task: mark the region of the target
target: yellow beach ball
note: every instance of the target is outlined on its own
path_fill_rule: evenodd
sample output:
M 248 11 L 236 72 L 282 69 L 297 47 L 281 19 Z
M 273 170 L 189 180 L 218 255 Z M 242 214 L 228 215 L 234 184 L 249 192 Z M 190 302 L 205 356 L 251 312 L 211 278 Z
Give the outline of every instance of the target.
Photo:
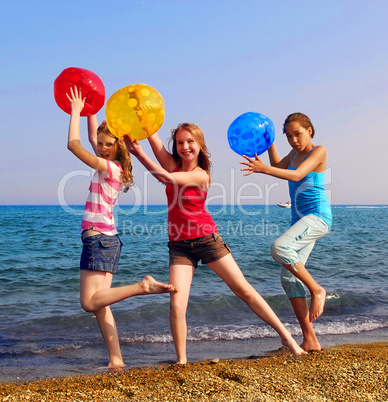
M 105 113 L 108 126 L 112 134 L 121 139 L 127 134 L 134 140 L 141 140 L 149 137 L 159 130 L 164 120 L 165 112 L 163 99 L 159 92 L 153 88 L 145 84 L 134 84 L 120 89 L 111 96 L 106 104 Z

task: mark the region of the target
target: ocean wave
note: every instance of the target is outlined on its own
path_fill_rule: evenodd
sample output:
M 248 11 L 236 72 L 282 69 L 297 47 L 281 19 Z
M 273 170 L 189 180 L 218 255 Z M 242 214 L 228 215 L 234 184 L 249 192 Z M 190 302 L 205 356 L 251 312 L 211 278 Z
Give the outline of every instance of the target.
M 226 341 L 256 339 L 273 338 L 278 337 L 277 333 L 269 326 L 247 325 L 229 325 L 218 325 L 196 326 L 188 329 L 187 340 L 192 342 L 209 341 Z M 388 323 L 383 319 L 379 320 L 377 319 L 371 320 L 367 317 L 361 317 L 357 319 L 353 318 L 328 322 L 323 322 L 314 324 L 314 328 L 317 335 L 337 335 L 356 334 L 384 328 L 388 328 Z M 173 341 L 171 334 L 168 332 L 156 334 L 146 334 L 146 333 L 122 337 L 124 343 L 128 344 L 143 343 L 169 343 Z M 285 325 L 293 336 L 302 336 L 299 325 L 287 323 Z
M 57 297 L 58 303 L 49 305 L 49 297 L 41 294 L 41 300 L 47 300 L 47 306 L 39 312 L 30 312 L 28 303 L 23 300 L 19 303 L 14 302 L 12 307 L 4 307 L 4 312 L 8 317 L 7 321 L 0 322 L 0 333 L 5 333 L 11 329 L 14 334 L 24 334 L 26 330 L 31 334 L 41 334 L 44 330 L 55 336 L 60 336 L 63 332 L 75 334 L 97 324 L 94 315 L 83 312 L 79 305 L 77 300 L 71 303 L 65 296 Z M 206 327 L 208 323 L 212 323 L 227 326 L 233 324 L 240 326 L 248 325 L 254 322 L 261 322 L 244 302 L 233 294 L 217 295 L 202 294 L 197 296 L 193 290 L 194 295 L 190 296 L 187 314 L 187 321 L 189 326 Z M 117 323 L 125 330 L 131 328 L 135 332 L 141 332 L 146 327 L 151 334 L 162 328 L 169 328 L 169 299 L 164 295 L 156 295 L 151 298 L 152 302 L 144 303 L 147 298 L 135 298 L 127 302 L 117 303 L 112 307 Z M 368 314 L 371 319 L 383 314 L 388 322 L 388 318 L 385 312 L 388 301 L 388 293 L 383 290 L 370 287 L 369 292 L 345 291 L 328 292 L 325 308 L 324 317 L 335 320 L 341 318 L 354 317 L 358 318 L 360 314 Z M 292 307 L 287 297 L 283 294 L 275 294 L 267 296 L 262 295 L 283 322 L 288 322 L 294 318 Z M 29 319 L 22 318 L 29 315 Z
M 90 339 L 78 340 L 74 344 L 70 338 L 67 344 L 62 343 L 58 344 L 44 344 L 44 342 L 29 342 L 17 345 L 7 342 L 0 344 L 0 359 L 24 358 L 28 359 L 36 357 L 43 358 L 72 358 L 76 359 L 88 354 L 92 350 L 104 348 L 100 338 L 96 332 L 94 341 Z M 270 326 L 248 325 L 211 325 L 188 327 L 187 342 L 205 342 L 234 341 L 275 339 L 279 336 Z M 314 324 L 315 333 L 319 336 L 358 334 L 388 328 L 387 320 L 370 319 L 366 317 L 352 318 L 327 322 L 318 322 Z M 127 345 L 162 344 L 169 344 L 173 342 L 170 331 L 166 329 L 159 333 L 133 333 L 120 336 L 120 342 L 123 347 Z M 295 338 L 302 335 L 299 325 L 295 323 L 285 323 L 286 327 Z
M 357 334 L 384 328 L 388 328 L 388 324 L 385 319 L 379 320 L 370 320 L 368 317 L 358 318 L 359 319 L 352 318 L 335 322 L 329 322 L 324 324 L 318 323 L 313 326 L 317 335 L 336 335 Z

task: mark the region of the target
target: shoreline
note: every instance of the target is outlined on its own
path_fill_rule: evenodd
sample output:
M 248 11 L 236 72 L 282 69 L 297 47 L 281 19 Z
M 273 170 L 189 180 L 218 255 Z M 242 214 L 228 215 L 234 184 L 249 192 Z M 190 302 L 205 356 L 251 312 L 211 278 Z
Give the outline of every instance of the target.
M 127 368 L 119 372 L 46 379 L 16 383 L 0 383 L 0 398 L 5 402 L 32 400 L 37 401 L 129 401 L 165 400 L 220 401 L 270 401 L 285 400 L 289 401 L 312 400 L 319 401 L 388 400 L 388 374 L 387 369 L 388 357 L 388 341 L 372 343 L 335 345 L 302 357 L 295 357 L 284 348 L 258 356 L 227 360 L 215 359 L 190 363 L 184 366 L 163 364 L 153 367 Z
M 24 366 L 22 362 L 15 365 L 0 366 L 0 383 L 18 383 L 48 379 L 55 377 L 60 378 L 73 377 L 79 375 L 96 375 L 109 373 L 108 367 L 103 367 L 107 362 L 107 356 L 103 344 L 101 344 L 101 359 L 90 359 L 90 364 L 80 363 L 72 356 L 67 356 L 65 352 L 59 355 L 49 366 L 37 358 L 34 366 Z M 260 358 L 269 353 L 271 354 L 282 348 L 279 337 L 267 337 L 269 338 L 238 340 L 188 341 L 187 346 L 187 351 L 189 363 L 193 363 L 215 359 L 224 360 L 234 360 L 254 358 Z M 133 344 L 122 344 L 121 347 L 126 369 L 142 369 L 170 365 L 175 363 L 175 351 L 172 343 L 150 343 L 133 346 Z M 319 335 L 319 340 L 323 349 L 345 345 L 383 343 L 388 342 L 388 327 L 369 331 L 349 334 L 329 335 Z M 85 362 L 85 356 L 88 352 L 91 357 L 95 350 L 78 350 L 82 355 L 82 361 Z M 294 336 L 295 340 L 300 344 L 302 337 Z

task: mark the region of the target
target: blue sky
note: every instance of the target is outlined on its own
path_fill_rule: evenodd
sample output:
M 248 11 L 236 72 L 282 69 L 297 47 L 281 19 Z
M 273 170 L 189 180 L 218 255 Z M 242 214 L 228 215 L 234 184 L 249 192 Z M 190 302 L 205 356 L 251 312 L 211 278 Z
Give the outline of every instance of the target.
M 275 142 L 280 154 L 285 155 L 290 149 L 281 131 L 283 121 L 289 113 L 300 111 L 310 116 L 316 128 L 315 144 L 324 144 L 328 150 L 328 194 L 333 204 L 388 204 L 386 153 L 388 144 L 388 2 L 381 0 L 370 2 L 353 0 L 316 2 L 306 1 L 188 0 L 122 1 L 33 1 L 3 0 L 0 6 L 2 18 L 0 47 L 1 51 L 0 104 L 2 113 L 1 184 L 0 204 L 81 204 L 85 202 L 91 172 L 66 149 L 66 140 L 69 116 L 59 109 L 53 98 L 53 82 L 63 69 L 74 66 L 92 70 L 104 81 L 108 98 L 121 87 L 136 83 L 145 83 L 157 89 L 165 100 L 166 118 L 159 134 L 166 143 L 171 128 L 184 121 L 197 123 L 203 130 L 212 156 L 213 168 L 213 187 L 208 194 L 211 203 L 274 203 L 288 200 L 286 183 L 258 174 L 244 178 L 239 170 L 240 157 L 229 148 L 226 133 L 231 122 L 242 113 L 253 111 L 264 114 L 274 121 L 276 135 Z M 156 204 L 165 202 L 163 186 L 145 174 L 138 162 L 134 160 L 134 170 L 137 187 L 119 199 L 121 204 L 142 203 Z M 82 121 L 81 134 L 86 147 L 86 121 Z M 99 121 L 104 119 L 104 108 L 98 114 Z

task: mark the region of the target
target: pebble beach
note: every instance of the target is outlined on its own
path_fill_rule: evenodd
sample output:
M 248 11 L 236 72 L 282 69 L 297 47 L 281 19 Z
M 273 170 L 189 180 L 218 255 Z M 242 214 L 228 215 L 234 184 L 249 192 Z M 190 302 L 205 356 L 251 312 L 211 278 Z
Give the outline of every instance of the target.
M 344 345 L 326 348 L 319 352 L 310 353 L 302 357 L 294 357 L 285 347 L 260 357 L 254 356 L 243 359 L 225 360 L 216 359 L 180 365 L 161 365 L 154 367 L 125 369 L 120 372 L 80 376 L 55 378 L 24 382 L 0 383 L 0 396 L 2 402 L 20 401 L 91 401 L 245 401 L 388 401 L 388 342 L 353 345 Z

